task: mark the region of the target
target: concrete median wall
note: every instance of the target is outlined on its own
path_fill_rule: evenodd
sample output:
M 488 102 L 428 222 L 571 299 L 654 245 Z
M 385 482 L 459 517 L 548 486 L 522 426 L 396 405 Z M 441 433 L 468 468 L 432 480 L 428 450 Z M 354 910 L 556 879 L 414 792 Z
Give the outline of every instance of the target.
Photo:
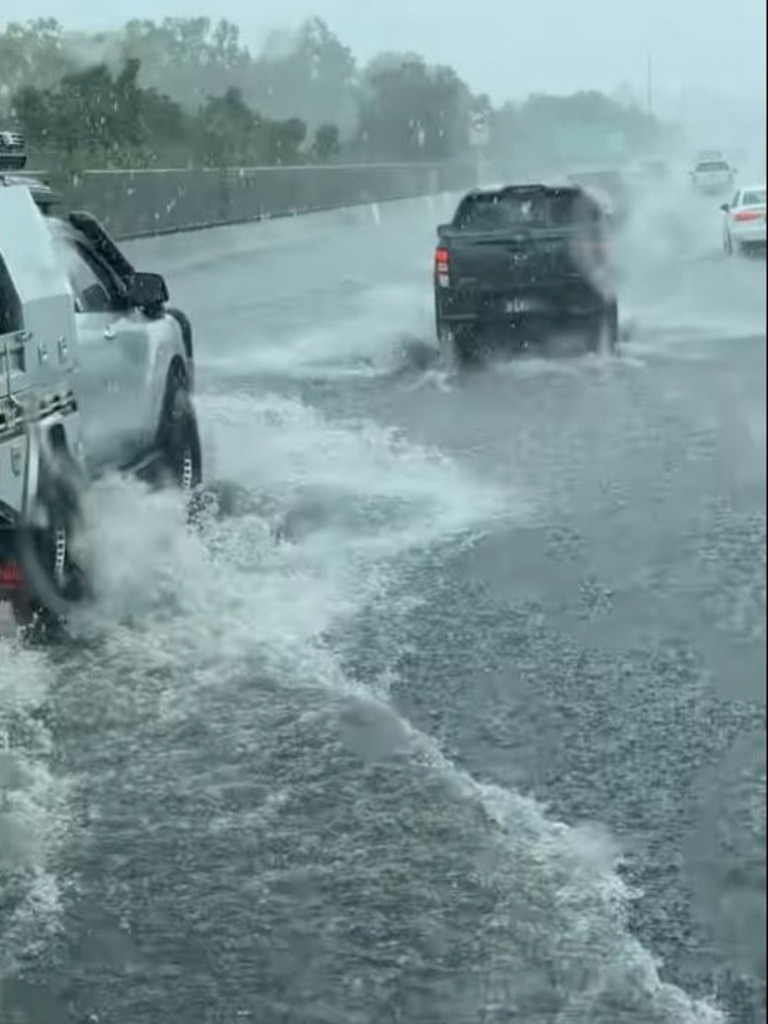
M 134 171 L 86 171 L 64 194 L 69 206 L 92 211 L 116 238 L 133 238 L 254 220 L 460 190 L 477 183 L 477 165 L 473 162 L 456 162 L 437 164 L 396 164 L 215 169 L 209 170 L 158 169 Z

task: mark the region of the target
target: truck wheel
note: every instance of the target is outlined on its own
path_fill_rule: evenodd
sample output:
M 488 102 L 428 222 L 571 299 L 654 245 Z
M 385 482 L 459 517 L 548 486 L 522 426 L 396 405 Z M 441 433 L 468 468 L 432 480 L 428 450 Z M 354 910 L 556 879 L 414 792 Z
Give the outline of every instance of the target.
M 609 305 L 606 315 L 606 328 L 605 339 L 607 352 L 614 355 L 619 345 L 620 334 L 618 304 L 614 301 Z
M 27 522 L 21 525 L 16 534 L 16 548 L 24 582 L 24 591 L 12 601 L 12 612 L 18 625 L 42 629 L 47 632 L 61 624 L 72 611 L 74 606 L 91 595 L 87 577 L 73 550 L 73 540 L 82 525 L 81 498 L 83 483 L 77 466 L 67 453 L 59 451 L 55 456 L 55 466 L 43 459 L 40 464 L 38 492 L 34 499 Z
M 614 354 L 618 346 L 619 336 L 618 307 L 616 301 L 605 304 L 599 312 L 590 317 L 586 329 L 586 347 L 588 351 L 595 353 L 603 353 Z
M 445 323 L 441 314 L 439 302 L 437 296 L 435 296 L 435 331 L 438 344 L 439 355 L 442 362 L 445 366 L 449 367 L 457 362 L 457 356 L 455 342 L 455 333 L 453 329 Z
M 157 434 L 157 449 L 159 453 L 159 486 L 172 486 L 190 495 L 202 480 L 201 449 L 197 420 L 184 370 L 178 364 L 169 371 L 164 402 Z
M 478 361 L 480 355 L 477 334 L 474 326 L 466 325 L 460 325 L 453 327 L 448 327 L 443 324 L 438 325 L 438 337 L 440 353 L 445 364 L 462 368 Z
M 453 347 L 456 361 L 459 366 L 467 367 L 479 362 L 482 354 L 478 327 L 474 324 L 459 324 L 453 330 Z
M 439 354 L 442 362 L 447 368 L 456 362 L 456 354 L 454 336 L 454 331 L 439 320 L 436 326 Z
M 445 329 L 440 311 L 440 306 L 437 294 L 434 297 L 434 312 L 435 334 L 439 344 L 441 344 L 442 335 L 444 330 Z

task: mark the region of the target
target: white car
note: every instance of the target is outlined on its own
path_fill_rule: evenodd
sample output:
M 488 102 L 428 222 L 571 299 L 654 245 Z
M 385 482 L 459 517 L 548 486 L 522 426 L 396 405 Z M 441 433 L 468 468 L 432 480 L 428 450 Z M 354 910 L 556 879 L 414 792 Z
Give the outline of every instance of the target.
M 88 574 L 73 552 L 82 488 L 106 470 L 136 472 L 150 480 L 192 490 L 201 480 L 200 441 L 192 398 L 194 371 L 191 330 L 187 318 L 167 306 L 168 291 L 161 275 L 137 272 L 97 221 L 86 213 L 53 216 L 51 190 L 0 173 L 0 601 L 8 600 L 18 621 L 43 618 L 65 619 L 73 603 L 88 595 Z
M 700 160 L 690 173 L 692 182 L 695 188 L 704 194 L 721 194 L 728 191 L 732 186 L 735 178 L 736 170 L 723 158 L 707 160 Z
M 736 193 L 730 203 L 723 204 L 721 208 L 723 212 L 723 243 L 726 254 L 731 255 L 735 250 L 744 252 L 750 249 L 765 248 L 766 242 L 766 184 L 741 187 Z

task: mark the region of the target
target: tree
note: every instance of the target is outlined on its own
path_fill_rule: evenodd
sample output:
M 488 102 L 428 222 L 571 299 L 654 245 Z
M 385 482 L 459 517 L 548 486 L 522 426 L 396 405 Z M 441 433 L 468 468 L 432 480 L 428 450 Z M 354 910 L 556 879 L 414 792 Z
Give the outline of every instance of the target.
M 139 60 L 129 60 L 115 76 L 103 63 L 63 76 L 58 87 L 40 90 L 27 86 L 16 95 L 14 105 L 31 144 L 56 149 L 71 157 L 77 152 L 90 163 L 103 166 L 134 166 L 154 162 L 153 150 L 159 138 L 166 145 L 183 137 L 185 125 L 183 113 L 176 104 L 152 90 L 142 90 L 138 83 L 140 68 Z
M 466 149 L 470 95 L 468 88 L 452 69 L 442 66 L 428 66 L 419 55 L 407 54 L 383 54 L 370 63 L 364 73 L 359 95 L 360 113 L 359 134 L 363 151 L 369 158 L 424 159 L 443 159 L 457 155 Z
M 55 133 L 55 122 L 50 94 L 29 86 L 24 86 L 13 96 L 13 106 L 16 116 L 24 127 L 28 143 L 37 144 L 41 149 L 45 149 L 48 145 L 55 145 L 58 140 Z
M 248 49 L 241 44 L 237 27 L 224 18 L 213 26 L 207 17 L 193 18 L 165 18 L 160 24 L 149 20 L 132 20 L 127 23 L 122 32 L 121 53 L 123 58 L 136 58 L 141 61 L 143 84 L 161 91 L 193 111 L 205 103 L 207 97 L 221 95 L 230 87 L 242 87 L 252 63 Z
M 291 118 L 284 121 L 275 121 L 270 124 L 268 138 L 267 158 L 269 164 L 290 166 L 300 163 L 301 159 L 299 151 L 307 136 L 307 126 L 303 121 L 297 118 Z
M 313 142 L 311 148 L 312 155 L 320 162 L 325 162 L 339 154 L 340 150 L 340 133 L 337 125 L 328 123 L 323 123 L 316 129 Z
M 261 119 L 246 105 L 239 89 L 231 86 L 222 97 L 209 97 L 197 118 L 198 154 L 205 165 L 226 165 L 233 166 L 257 163 L 263 158 L 265 146 Z
M 416 53 L 379 54 L 360 73 L 350 51 L 320 18 L 310 18 L 295 32 L 274 32 L 256 59 L 242 42 L 236 24 L 201 17 L 130 21 L 118 32 L 94 34 L 67 32 L 52 18 L 11 25 L 0 36 L 0 108 L 23 123 L 32 148 L 65 154 L 72 163 L 107 166 L 198 163 L 208 166 L 265 163 L 291 165 L 306 160 L 448 160 L 467 154 L 471 119 L 480 114 L 490 127 L 489 153 L 540 174 L 543 167 L 562 169 L 586 158 L 600 161 L 613 154 L 647 151 L 671 136 L 669 129 L 628 101 L 619 102 L 593 90 L 567 96 L 530 95 L 523 104 L 506 103 L 495 109 L 486 95 L 475 95 L 450 66 L 428 64 Z
M 65 51 L 63 29 L 55 19 L 40 18 L 26 24 L 12 23 L 0 35 L 0 70 L 2 77 L 0 88 L 0 103 L 4 112 L 8 112 L 11 105 L 11 97 L 20 90 L 28 86 L 45 89 L 56 84 L 64 74 L 75 68 Z
M 193 120 L 183 109 L 180 104 L 153 88 L 142 90 L 141 95 L 139 119 L 144 134 L 143 153 L 143 166 L 185 166 L 194 162 L 195 153 L 193 148 L 194 126 Z
M 246 93 L 258 107 L 270 117 L 285 119 L 298 115 L 311 129 L 331 121 L 350 131 L 356 118 L 354 88 L 356 76 L 356 65 L 350 50 L 342 44 L 322 19 L 311 18 L 302 25 L 296 34 L 273 33 L 248 77 L 249 87 Z

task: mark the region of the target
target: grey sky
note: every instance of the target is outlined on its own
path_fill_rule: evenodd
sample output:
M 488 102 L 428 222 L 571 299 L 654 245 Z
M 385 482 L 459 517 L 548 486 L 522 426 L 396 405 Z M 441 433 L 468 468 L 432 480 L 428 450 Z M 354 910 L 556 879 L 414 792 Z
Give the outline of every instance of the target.
M 307 15 L 319 14 L 362 60 L 381 50 L 415 49 L 430 60 L 452 64 L 474 89 L 488 91 L 495 100 L 520 97 L 531 91 L 565 92 L 592 87 L 608 91 L 625 81 L 642 97 L 645 89 L 646 53 L 652 52 L 656 93 L 674 104 L 681 90 L 705 90 L 758 100 L 765 96 L 765 5 L 758 0 L 588 0 L 428 0 L 386 0 L 374 4 L 353 0 L 280 0 L 280 4 L 259 7 L 246 0 L 135 0 L 126 8 L 116 8 L 99 0 L 2 0 L 2 22 L 52 15 L 69 27 L 104 29 L 118 26 L 125 18 L 207 15 L 215 19 L 224 15 L 239 24 L 248 43 L 256 49 L 267 28 L 295 26 Z

